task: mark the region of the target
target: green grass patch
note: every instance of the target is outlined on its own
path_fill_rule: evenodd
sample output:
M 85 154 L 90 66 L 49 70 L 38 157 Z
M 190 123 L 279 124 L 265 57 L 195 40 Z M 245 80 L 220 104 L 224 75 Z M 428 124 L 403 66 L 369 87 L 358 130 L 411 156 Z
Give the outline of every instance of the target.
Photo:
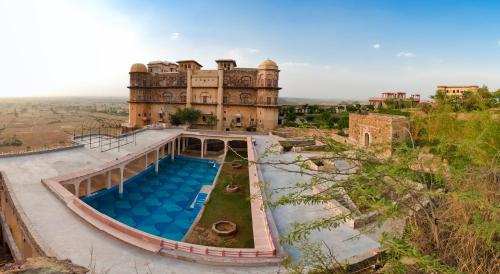
M 212 244 L 218 246 L 238 248 L 250 248 L 254 247 L 253 236 L 251 211 L 249 185 L 248 168 L 247 163 L 242 162 L 243 166 L 238 169 L 233 169 L 230 163 L 234 160 L 241 159 L 231 151 L 228 151 L 225 161 L 215 187 L 212 191 L 210 199 L 205 206 L 205 209 L 198 225 L 205 228 L 211 228 L 212 224 L 221 220 L 233 221 L 237 226 L 237 232 L 233 238 L 223 242 L 217 241 Z M 229 180 L 233 180 L 233 184 L 237 184 L 240 188 L 237 193 L 226 193 L 226 186 L 229 182 Z

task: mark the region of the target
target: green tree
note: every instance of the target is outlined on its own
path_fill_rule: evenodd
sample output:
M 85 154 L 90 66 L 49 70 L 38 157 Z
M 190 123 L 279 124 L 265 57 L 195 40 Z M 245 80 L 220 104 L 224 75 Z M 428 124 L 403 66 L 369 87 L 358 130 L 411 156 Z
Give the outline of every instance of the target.
M 200 110 L 196 110 L 191 108 L 187 108 L 185 109 L 178 109 L 175 113 L 171 114 L 170 115 L 170 120 L 171 124 L 176 125 L 180 125 L 184 124 L 190 126 L 195 123 L 199 118 L 201 114 Z
M 385 251 L 386 272 L 411 273 L 500 273 L 500 262 L 498 238 L 500 234 L 500 213 L 498 207 L 500 203 L 499 173 L 500 141 L 500 122 L 489 111 L 472 111 L 463 119 L 457 119 L 456 114 L 451 112 L 449 106 L 436 105 L 426 113 L 418 113 L 411 117 L 411 137 L 408 141 L 395 144 L 392 156 L 388 158 L 377 158 L 376 152 L 387 148 L 373 146 L 370 151 L 348 146 L 327 138 L 321 140 L 329 148 L 323 159 L 336 160 L 341 159 L 357 167 L 353 169 L 337 168 L 326 171 L 312 171 L 308 169 L 304 159 L 299 157 L 289 162 L 280 162 L 279 165 L 296 165 L 300 167 L 300 172 L 311 177 L 311 181 L 299 182 L 286 186 L 287 194 L 281 196 L 270 206 L 323 204 L 338 199 L 339 188 L 343 189 L 360 209 L 366 212 L 378 212 L 376 224 L 392 218 L 408 216 L 403 235 L 387 234 L 382 241 Z M 336 227 L 347 218 L 352 218 L 362 213 L 352 212 L 322 217 L 314 221 L 295 225 L 286 238 L 287 243 L 293 244 L 306 240 L 312 231 Z M 317 264 L 317 259 L 304 262 L 317 273 L 331 273 L 336 260 L 322 260 L 329 263 L 325 265 Z M 311 188 L 322 186 L 322 192 L 311 193 Z M 275 165 L 275 163 L 263 161 L 259 164 Z

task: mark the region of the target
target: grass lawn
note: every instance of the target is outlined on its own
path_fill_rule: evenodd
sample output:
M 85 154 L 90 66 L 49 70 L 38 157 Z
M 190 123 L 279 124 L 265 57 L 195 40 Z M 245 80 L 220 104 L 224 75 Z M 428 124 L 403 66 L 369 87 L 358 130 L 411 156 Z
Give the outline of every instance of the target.
M 254 247 L 249 189 L 248 167 L 245 162 L 240 169 L 232 169 L 231 164 L 232 160 L 241 159 L 231 151 L 228 152 L 220 174 L 212 193 L 210 199 L 205 206 L 205 209 L 201 218 L 192 231 L 186 238 L 185 241 L 191 243 L 223 247 L 242 248 L 250 248 Z M 237 226 L 237 233 L 231 237 L 221 237 L 211 232 L 212 224 L 221 220 L 233 221 Z M 231 178 L 240 188 L 237 193 L 227 193 L 225 188 Z

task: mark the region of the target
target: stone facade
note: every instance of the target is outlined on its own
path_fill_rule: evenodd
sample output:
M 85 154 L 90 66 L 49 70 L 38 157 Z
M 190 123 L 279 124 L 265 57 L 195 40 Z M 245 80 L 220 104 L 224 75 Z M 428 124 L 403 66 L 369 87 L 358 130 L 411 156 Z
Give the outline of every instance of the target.
M 444 92 L 446 95 L 451 96 L 462 96 L 464 92 L 469 91 L 475 93 L 480 88 L 477 86 L 473 86 L 475 85 L 469 86 L 448 86 L 440 85 L 442 86 L 437 86 L 437 90 L 440 91 Z
M 349 113 L 349 138 L 351 142 L 356 144 L 360 147 L 371 147 L 375 146 L 381 150 L 382 157 L 391 155 L 392 148 L 392 144 L 409 136 L 409 119 L 404 116 L 400 116 L 383 114 L 371 113 L 365 114 Z
M 158 61 L 150 62 L 147 66 L 142 64 L 134 64 L 130 69 L 129 122 L 124 126 L 128 129 L 141 128 L 148 125 L 163 124 L 169 126 L 169 114 L 174 113 L 177 109 L 192 108 L 201 111 L 201 116 L 195 127 L 222 130 L 244 130 L 249 127 L 254 127 L 259 131 L 271 130 L 277 127 L 278 121 L 278 95 L 280 88 L 278 87 L 279 69 L 275 62 L 266 60 L 260 64 L 258 68 L 237 68 L 235 60 L 215 60 L 218 66 L 217 70 L 201 70 L 202 66 L 194 60 L 186 60 L 175 63 Z

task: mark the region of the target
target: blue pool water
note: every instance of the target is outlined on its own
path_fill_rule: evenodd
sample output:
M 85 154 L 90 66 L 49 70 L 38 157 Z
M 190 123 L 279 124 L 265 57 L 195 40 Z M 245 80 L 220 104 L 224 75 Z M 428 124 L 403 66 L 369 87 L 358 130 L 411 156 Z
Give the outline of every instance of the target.
M 206 194 L 198 193 L 203 185 L 211 185 L 219 168 L 219 163 L 214 168 L 212 160 L 197 159 L 180 156 L 176 156 L 175 160 L 171 160 L 169 156 L 160 161 L 158 174 L 155 174 L 153 166 L 124 182 L 124 191 L 120 198 L 117 185 L 110 189 L 106 189 L 84 198 L 82 200 L 100 212 L 109 216 L 125 224 L 148 233 L 173 240 L 181 240 L 192 224 L 199 212 L 206 198 Z M 191 207 L 196 198 L 196 203 Z

